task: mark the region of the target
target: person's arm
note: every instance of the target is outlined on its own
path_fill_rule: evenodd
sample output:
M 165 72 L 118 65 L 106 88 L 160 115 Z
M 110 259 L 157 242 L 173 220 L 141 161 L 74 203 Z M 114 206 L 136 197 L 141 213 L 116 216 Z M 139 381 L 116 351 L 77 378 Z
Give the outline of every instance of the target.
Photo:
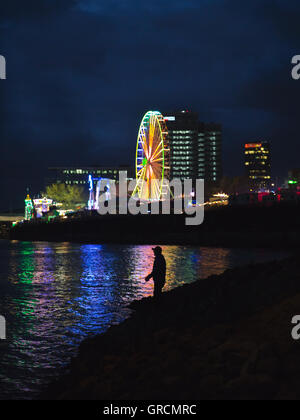
M 146 283 L 147 282 L 152 278 L 153 278 L 153 273 L 152 273 L 148 275 L 145 279 Z
M 145 279 L 146 283 L 147 282 L 152 278 L 153 278 L 156 268 L 156 261 L 154 261 L 153 270 Z

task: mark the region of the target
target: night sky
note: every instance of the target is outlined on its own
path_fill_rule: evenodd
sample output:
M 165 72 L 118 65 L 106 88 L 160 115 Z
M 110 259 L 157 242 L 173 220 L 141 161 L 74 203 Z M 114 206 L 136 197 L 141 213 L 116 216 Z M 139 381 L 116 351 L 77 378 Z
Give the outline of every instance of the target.
M 289 169 L 299 166 L 300 138 L 299 116 L 300 82 L 291 78 L 291 58 L 300 52 L 300 0 L 152 0 L 148 2 L 141 0 L 32 0 L 22 1 L 10 0 L 1 4 L 0 19 L 0 53 L 7 59 L 7 80 L 0 80 L 1 97 L 0 106 L 1 163 L 0 174 L 1 199 L 0 207 L 22 207 L 27 185 L 35 195 L 43 188 L 48 166 L 65 165 L 101 165 L 134 163 L 135 146 L 139 123 L 144 113 L 150 109 L 163 111 L 183 108 L 199 112 L 200 119 L 207 122 L 214 121 L 223 124 L 224 160 L 225 175 L 243 174 L 242 144 L 247 141 L 268 140 L 272 142 L 273 154 L 273 174 L 283 178 Z

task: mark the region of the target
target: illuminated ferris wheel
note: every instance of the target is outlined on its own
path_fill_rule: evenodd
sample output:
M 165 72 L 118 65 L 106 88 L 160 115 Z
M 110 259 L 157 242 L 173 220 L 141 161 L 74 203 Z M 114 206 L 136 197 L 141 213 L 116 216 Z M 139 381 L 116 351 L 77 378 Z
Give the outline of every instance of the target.
M 169 180 L 170 176 L 170 158 L 169 137 L 167 127 L 163 116 L 160 112 L 148 111 L 143 119 L 139 131 L 137 143 L 136 158 L 136 176 L 137 184 L 133 195 L 143 200 L 161 200 L 167 192 L 166 189 L 165 180 Z

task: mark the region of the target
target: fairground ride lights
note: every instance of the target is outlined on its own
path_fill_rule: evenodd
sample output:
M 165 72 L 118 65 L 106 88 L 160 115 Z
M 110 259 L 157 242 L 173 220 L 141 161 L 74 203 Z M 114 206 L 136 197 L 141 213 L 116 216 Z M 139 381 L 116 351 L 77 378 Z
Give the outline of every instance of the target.
M 6 78 L 6 60 L 4 56 L 0 55 L 0 78 L 1 80 L 5 80 Z
M 166 416 L 175 415 L 197 415 L 197 405 L 179 404 L 166 404 L 162 405 L 158 404 L 152 404 L 147 407 L 147 414 L 151 416 L 152 415 L 168 415 Z M 123 415 L 131 418 L 135 418 L 137 414 L 145 412 L 145 409 L 141 409 L 137 406 L 118 406 L 111 404 L 109 406 L 105 406 L 103 412 L 104 415 L 117 416 Z

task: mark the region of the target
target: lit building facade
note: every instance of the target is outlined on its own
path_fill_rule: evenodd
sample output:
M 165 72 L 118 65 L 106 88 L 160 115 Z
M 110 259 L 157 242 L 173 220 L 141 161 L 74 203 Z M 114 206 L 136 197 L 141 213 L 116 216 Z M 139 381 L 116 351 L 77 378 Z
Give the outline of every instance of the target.
M 266 142 L 260 142 L 258 143 L 249 143 L 245 144 L 245 166 L 247 175 L 249 180 L 250 188 L 253 191 L 257 191 L 266 190 L 270 189 L 271 183 L 271 154 L 270 143 Z
M 186 111 L 181 111 L 173 113 L 165 113 L 164 117 L 167 124 L 170 140 L 171 179 L 177 178 L 184 179 L 204 179 L 205 181 L 217 183 L 221 180 L 222 174 L 222 130 L 221 125 L 212 123 L 208 124 L 200 122 L 198 113 Z
M 95 166 L 93 167 L 57 167 L 49 168 L 49 176 L 46 181 L 46 185 L 50 185 L 54 183 L 63 183 L 67 185 L 76 185 L 83 186 L 89 184 L 89 174 L 94 178 L 102 178 L 114 180 L 119 180 L 119 171 L 127 171 L 127 175 L 129 179 L 133 177 L 134 172 L 132 167 L 128 166 L 110 167 L 101 167 Z

